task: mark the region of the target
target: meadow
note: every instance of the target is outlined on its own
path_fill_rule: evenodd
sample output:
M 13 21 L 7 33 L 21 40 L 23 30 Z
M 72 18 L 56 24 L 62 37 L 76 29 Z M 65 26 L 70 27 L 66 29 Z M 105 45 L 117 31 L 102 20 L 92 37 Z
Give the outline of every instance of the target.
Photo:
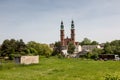
M 60 59 L 56 57 L 52 57 L 48 58 L 40 57 L 40 61 L 39 64 L 25 65 L 16 64 L 12 61 L 1 61 L 0 64 L 0 80 L 105 80 L 105 76 L 110 75 L 120 77 L 120 61 L 102 61 L 86 60 L 70 58 L 71 59 L 65 59 L 67 58 Z

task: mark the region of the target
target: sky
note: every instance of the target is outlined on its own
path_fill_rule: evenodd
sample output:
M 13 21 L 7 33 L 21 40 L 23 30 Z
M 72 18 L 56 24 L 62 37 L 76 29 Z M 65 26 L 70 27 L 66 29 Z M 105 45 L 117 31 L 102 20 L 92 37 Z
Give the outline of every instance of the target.
M 89 38 L 89 39 L 97 41 L 101 43 L 118 39 L 120 39 L 120 0 L 0 0 L 0 45 L 6 39 L 17 39 L 15 40 L 23 39 L 24 42 L 34 41 L 42 43 L 53 43 L 60 40 L 60 27 L 61 21 L 63 21 L 65 32 L 66 37 L 70 37 L 70 35 L 71 21 L 74 20 L 75 27 L 76 41 L 82 42 L 81 41 L 85 38 Z

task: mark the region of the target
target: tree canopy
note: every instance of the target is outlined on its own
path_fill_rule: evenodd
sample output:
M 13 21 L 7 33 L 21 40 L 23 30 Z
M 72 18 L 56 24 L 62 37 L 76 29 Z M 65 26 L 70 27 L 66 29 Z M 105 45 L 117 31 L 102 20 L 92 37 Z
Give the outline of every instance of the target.
M 48 45 L 47 44 L 43 44 L 37 43 L 33 41 L 31 41 L 26 44 L 24 43 L 22 39 L 18 40 L 12 39 L 8 40 L 10 39 L 6 39 L 6 41 L 5 39 L 0 47 L 0 56 L 5 57 L 9 57 L 9 59 L 13 59 L 14 56 L 16 56 L 20 55 L 18 56 L 23 55 L 43 55 L 47 57 L 51 55 L 52 51 Z
M 61 43 L 59 42 L 55 42 L 54 46 L 54 50 L 52 54 L 54 56 L 60 54 L 61 54 L 62 46 L 61 48 Z
M 27 48 L 25 44 L 22 39 L 18 40 L 13 39 L 9 40 L 7 39 L 5 40 L 4 40 L 2 44 L 0 49 L 1 53 L 1 56 L 6 57 L 4 56 L 8 56 L 10 60 L 11 58 L 12 60 L 12 55 L 14 54 L 15 55 L 19 53 L 20 55 L 24 55 L 26 51 L 27 54 L 26 50 Z
M 12 39 L 8 40 L 10 39 L 5 39 L 7 40 L 4 40 L 2 44 L 0 46 L 0 56 L 3 57 L 9 57 L 9 59 L 13 59 L 14 56 L 21 55 L 42 55 L 48 57 L 51 55 L 55 55 L 62 54 L 61 49 L 62 51 L 61 43 L 59 42 L 55 42 L 53 51 L 49 46 L 50 45 L 38 43 L 34 41 L 31 41 L 26 44 L 24 42 L 22 39 L 18 40 Z M 92 58 L 97 58 L 99 54 L 118 54 L 120 57 L 120 40 L 113 40 L 115 41 L 107 42 L 104 44 L 104 48 L 102 49 L 94 49 L 86 55 L 89 57 Z M 96 41 L 91 41 L 91 40 L 87 38 L 83 38 L 85 39 L 79 44 L 84 45 L 97 45 L 100 44 Z M 75 47 L 75 45 L 74 44 L 70 42 L 67 47 L 68 49 L 68 53 L 70 54 L 74 53 Z
M 97 45 L 100 44 L 96 41 L 91 41 L 90 39 L 86 38 L 84 38 L 82 42 L 81 41 L 80 45 Z
M 120 57 L 120 40 L 113 40 L 115 41 L 105 43 L 104 50 L 104 54 L 118 54 Z
M 68 52 L 69 54 L 73 54 L 75 49 L 75 45 L 74 44 L 70 42 L 68 45 Z

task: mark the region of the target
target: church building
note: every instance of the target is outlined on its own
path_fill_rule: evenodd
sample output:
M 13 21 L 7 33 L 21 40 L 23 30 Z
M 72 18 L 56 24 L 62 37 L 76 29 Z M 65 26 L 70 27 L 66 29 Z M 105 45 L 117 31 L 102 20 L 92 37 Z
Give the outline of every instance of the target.
M 85 56 L 85 53 L 91 51 L 96 48 L 100 48 L 100 46 L 98 45 L 81 45 L 83 46 L 79 45 L 79 42 L 76 42 L 75 35 L 75 27 L 73 19 L 71 22 L 70 36 L 70 38 L 65 36 L 65 33 L 63 21 L 61 21 L 60 30 L 60 42 L 62 51 L 65 56 L 69 56 L 67 55 L 74 57 L 78 56 L 79 55 L 83 55 L 84 54 Z M 75 47 L 74 53 L 73 54 L 69 54 L 68 51 L 68 47 L 69 43 L 73 43 Z
M 76 45 L 75 38 L 75 32 L 74 25 L 74 21 L 72 19 L 71 26 L 71 38 L 66 37 L 65 39 L 65 32 L 63 22 L 61 22 L 60 37 L 61 46 L 66 46 L 71 42 L 75 45 Z
M 78 52 L 82 50 L 79 48 L 79 42 L 76 42 L 75 39 L 75 27 L 73 19 L 71 22 L 71 32 L 70 30 L 71 34 L 70 32 L 71 37 L 70 38 L 66 37 L 65 39 L 65 33 L 63 21 L 61 21 L 60 32 L 60 42 L 63 50 L 67 49 L 68 45 L 70 42 L 74 44 L 75 46 L 75 52 Z

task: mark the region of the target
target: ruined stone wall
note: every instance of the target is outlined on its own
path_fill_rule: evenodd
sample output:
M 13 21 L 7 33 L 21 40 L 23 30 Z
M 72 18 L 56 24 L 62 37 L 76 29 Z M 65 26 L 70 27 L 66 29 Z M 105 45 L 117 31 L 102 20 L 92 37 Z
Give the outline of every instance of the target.
M 23 64 L 35 64 L 39 63 L 39 56 L 21 56 L 20 63 Z

